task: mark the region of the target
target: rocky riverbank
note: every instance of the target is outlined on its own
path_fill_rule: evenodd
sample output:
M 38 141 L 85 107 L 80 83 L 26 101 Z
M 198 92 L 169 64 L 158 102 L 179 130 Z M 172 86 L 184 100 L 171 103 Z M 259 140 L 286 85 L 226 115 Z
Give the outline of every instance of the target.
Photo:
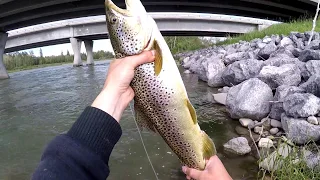
M 182 66 L 186 69 L 185 73 L 196 73 L 200 80 L 207 82 L 209 86 L 218 88 L 221 93 L 212 95 L 212 102 L 225 105 L 230 117 L 240 121 L 236 131 L 241 137 L 235 137 L 224 145 L 226 151 L 241 155 L 250 153 L 255 147 L 259 147 L 259 151 L 263 149 L 270 149 L 269 155 L 259 165 L 270 172 L 278 168 L 282 162 L 274 163 L 275 154 L 287 157 L 294 147 L 300 146 L 301 151 L 306 144 L 311 142 L 318 143 L 318 151 L 303 150 L 303 158 L 299 160 L 305 161 L 309 168 L 320 170 L 320 156 L 319 152 L 320 134 L 320 33 L 315 33 L 310 44 L 308 42 L 312 32 L 299 33 L 293 31 L 289 36 L 279 35 L 266 36 L 262 39 L 255 39 L 250 42 L 243 41 L 235 44 L 223 46 L 217 46 L 192 52 L 177 54 L 178 58 L 182 59 Z M 261 159 L 262 154 L 258 152 Z

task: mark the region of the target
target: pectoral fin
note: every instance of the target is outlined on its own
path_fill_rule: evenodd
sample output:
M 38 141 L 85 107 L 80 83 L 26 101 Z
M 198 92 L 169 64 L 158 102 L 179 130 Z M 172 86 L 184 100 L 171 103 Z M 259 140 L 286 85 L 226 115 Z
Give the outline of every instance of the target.
M 135 115 L 135 119 L 139 127 L 143 128 L 142 129 L 146 128 L 145 129 L 155 132 L 157 132 L 156 129 L 153 124 L 150 120 L 141 109 L 135 102 L 134 107 Z
M 157 77 L 160 73 L 161 72 L 163 63 L 162 52 L 158 43 L 157 40 L 154 40 L 153 48 L 156 52 L 154 64 L 155 65 L 154 70 L 155 70 L 155 74 Z
M 186 105 L 189 110 L 191 116 L 194 123 L 195 125 L 197 122 L 197 117 L 196 112 L 194 108 L 188 99 L 186 99 Z

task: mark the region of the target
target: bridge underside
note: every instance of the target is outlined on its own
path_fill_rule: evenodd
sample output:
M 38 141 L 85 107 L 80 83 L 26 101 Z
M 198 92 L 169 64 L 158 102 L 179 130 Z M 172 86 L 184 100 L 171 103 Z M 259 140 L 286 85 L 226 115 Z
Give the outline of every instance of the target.
M 44 42 L 40 42 L 29 44 L 18 46 L 16 47 L 6 48 L 4 52 L 7 53 L 23 50 L 28 49 L 37 48 L 47 46 L 70 43 L 70 38 L 62 38 L 64 39 L 46 41 Z M 215 32 L 209 32 L 189 31 L 179 32 L 173 31 L 166 31 L 161 33 L 164 36 L 202 36 L 221 37 L 225 37 L 229 35 L 232 36 L 239 34 L 237 33 Z M 97 35 L 93 35 L 87 36 L 80 37 L 82 36 L 77 37 L 78 39 L 85 40 L 96 40 L 109 39 L 109 38 L 108 34 L 101 34 Z
M 95 17 L 81 18 L 53 23 L 48 23 L 44 25 L 33 26 L 21 29 L 10 31 L 8 40 L 6 44 L 5 53 L 44 46 L 66 43 L 68 43 L 70 38 L 75 38 L 83 40 L 90 40 L 107 39 L 108 38 L 107 26 L 105 20 L 105 16 L 93 16 Z M 235 17 L 225 16 L 219 15 L 191 13 L 169 13 L 161 14 L 150 14 L 155 20 L 159 29 L 164 36 L 207 36 L 224 37 L 227 35 L 241 34 L 246 33 L 266 27 L 279 22 L 251 19 L 253 18 Z
M 204 0 L 141 0 L 148 12 L 185 12 L 208 13 L 221 14 L 236 15 L 268 19 L 280 21 L 285 21 L 303 16 L 309 16 L 315 13 L 316 0 L 291 0 L 290 2 L 286 0 Z M 5 0 L 0 2 L 0 31 L 5 31 L 42 23 L 66 19 L 104 14 L 104 0 L 23 0 Z M 124 8 L 124 0 L 113 0 L 118 5 Z

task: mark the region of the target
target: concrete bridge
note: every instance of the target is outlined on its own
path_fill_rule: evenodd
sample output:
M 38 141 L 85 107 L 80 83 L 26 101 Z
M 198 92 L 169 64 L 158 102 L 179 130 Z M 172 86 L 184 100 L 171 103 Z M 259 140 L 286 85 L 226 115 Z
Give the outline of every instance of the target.
M 80 40 L 94 40 L 108 38 L 108 35 L 105 16 L 95 16 L 89 17 L 72 19 L 38 25 L 28 27 L 10 31 L 8 33 L 8 39 L 5 48 L 5 53 L 38 47 L 65 43 L 69 42 L 69 38 L 76 38 Z M 160 30 L 165 35 L 177 36 L 181 35 L 202 36 L 200 35 L 212 36 L 225 36 L 225 34 L 241 34 L 250 32 L 256 30 L 260 30 L 278 22 L 274 21 L 257 19 L 244 17 L 221 15 L 197 13 L 149 13 L 155 19 Z
M 87 64 L 94 64 L 93 57 L 93 40 L 108 38 L 108 35 L 105 16 L 101 16 L 87 17 L 48 23 L 19 29 L 10 31 L 1 35 L 2 43 L 5 43 L 5 53 L 38 47 L 71 42 L 74 54 L 74 66 L 82 66 L 81 53 L 80 53 L 82 41 L 84 41 L 87 53 Z M 149 13 L 155 19 L 160 30 L 165 35 L 195 35 L 199 36 L 204 35 L 219 35 L 227 33 L 232 34 L 247 33 L 256 30 L 260 30 L 278 22 L 269 20 L 266 20 L 244 17 L 197 13 Z M 7 74 L 3 66 L 2 71 L 4 78 Z
M 33 25 L 67 19 L 90 16 L 100 15 L 104 15 L 104 0 L 30 0 L 26 1 L 10 0 L 0 0 L 0 78 L 9 78 L 2 61 L 4 50 L 8 52 L 29 47 L 36 45 L 40 46 L 66 42 L 70 40 L 75 52 L 75 65 L 79 65 L 79 54 L 81 42 L 84 39 L 88 55 L 88 62 L 91 63 L 91 58 L 93 42 L 92 39 L 107 37 L 107 33 L 102 30 L 98 32 L 93 32 L 102 27 L 102 22 L 94 24 L 87 24 L 84 26 L 80 24 L 69 25 L 69 28 L 64 27 L 56 28 L 64 31 L 67 36 L 63 38 L 49 38 L 45 41 L 20 43 L 20 45 L 10 45 L 11 40 L 27 37 L 27 33 L 20 36 L 9 35 L 8 47 L 6 44 L 8 36 L 6 32 Z M 235 15 L 284 21 L 303 16 L 314 15 L 317 0 L 293 0 L 289 3 L 285 0 L 279 0 L 275 1 L 267 0 L 194 0 L 141 0 L 148 12 L 186 12 L 209 13 Z M 209 25 L 205 26 L 205 22 L 212 22 L 214 21 L 199 19 L 193 17 L 189 18 L 174 19 L 178 22 L 183 22 L 182 24 L 186 25 L 185 29 L 190 30 L 180 31 L 186 34 L 195 31 L 199 33 L 213 33 L 210 29 Z M 163 27 L 163 32 L 172 33 L 177 33 L 177 29 L 167 20 L 158 18 L 158 22 L 160 29 Z M 220 30 L 228 28 L 235 29 L 236 25 L 230 21 L 216 21 L 215 26 L 221 26 Z M 238 23 L 244 26 L 248 26 L 237 32 L 228 32 L 231 33 L 240 33 L 251 29 L 263 27 L 256 24 L 254 28 L 254 23 Z M 115 3 L 124 9 L 124 0 L 114 0 Z M 202 32 L 199 27 L 208 29 Z M 39 31 L 45 34 L 47 30 Z M 83 34 L 79 32 L 88 32 Z M 220 32 L 219 30 L 214 33 Z

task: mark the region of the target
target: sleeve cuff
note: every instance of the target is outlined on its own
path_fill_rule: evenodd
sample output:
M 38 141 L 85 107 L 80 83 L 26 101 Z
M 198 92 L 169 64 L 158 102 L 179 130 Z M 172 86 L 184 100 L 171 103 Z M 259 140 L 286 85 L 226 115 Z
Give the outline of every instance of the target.
M 67 135 L 81 143 L 81 144 L 86 146 L 99 155 L 102 156 L 103 160 L 107 163 L 109 160 L 110 155 L 115 145 L 119 140 L 122 134 L 122 130 L 118 122 L 111 116 L 105 112 L 99 109 L 92 107 L 87 107 L 74 124 L 68 132 Z

